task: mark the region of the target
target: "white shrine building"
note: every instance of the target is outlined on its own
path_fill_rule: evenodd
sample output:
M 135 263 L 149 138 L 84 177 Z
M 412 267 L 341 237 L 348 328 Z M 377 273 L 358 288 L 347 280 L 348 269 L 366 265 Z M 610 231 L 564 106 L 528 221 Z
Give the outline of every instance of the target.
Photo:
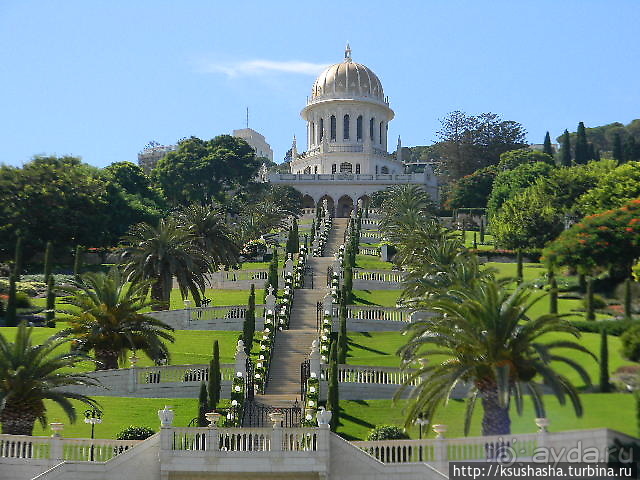
M 273 183 L 290 185 L 304 194 L 304 208 L 313 208 L 326 199 L 330 209 L 334 209 L 335 216 L 346 218 L 360 199 L 366 204 L 371 194 L 397 184 L 412 184 L 421 185 L 437 203 L 438 199 L 437 179 L 431 168 L 426 165 L 424 173 L 404 173 L 405 167 L 400 157 L 401 147 L 399 138 L 395 155 L 388 154 L 388 124 L 394 117 L 380 80 L 367 66 L 352 61 L 350 48 L 347 44 L 344 60 L 325 69 L 318 77 L 312 87 L 311 95 L 300 114 L 307 124 L 307 143 L 305 152 L 299 153 L 294 139 L 289 174 L 271 174 L 268 180 Z

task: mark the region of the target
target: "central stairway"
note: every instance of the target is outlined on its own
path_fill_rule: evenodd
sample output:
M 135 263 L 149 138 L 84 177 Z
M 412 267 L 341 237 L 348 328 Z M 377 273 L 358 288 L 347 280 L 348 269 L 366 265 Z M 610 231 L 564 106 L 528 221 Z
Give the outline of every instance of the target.
M 344 234 L 348 224 L 348 218 L 334 218 L 323 257 L 309 257 L 308 263 L 313 275 L 312 288 L 297 289 L 294 296 L 291 314 L 289 329 L 278 332 L 275 338 L 273 353 L 265 395 L 256 395 L 255 400 L 265 406 L 276 408 L 288 408 L 294 406 L 295 402 L 300 399 L 300 386 L 301 378 L 300 365 L 308 358 L 313 340 L 317 339 L 317 303 L 322 301 L 328 290 L 327 285 L 327 271 L 334 261 L 334 255 L 343 242 Z

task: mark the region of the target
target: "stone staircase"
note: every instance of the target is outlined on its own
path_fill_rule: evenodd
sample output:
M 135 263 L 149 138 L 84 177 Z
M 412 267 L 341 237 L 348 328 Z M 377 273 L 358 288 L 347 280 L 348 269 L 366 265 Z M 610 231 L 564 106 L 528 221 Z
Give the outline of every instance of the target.
M 327 291 L 327 269 L 334 262 L 333 254 L 338 251 L 339 246 L 343 243 L 344 233 L 348 224 L 348 218 L 335 218 L 329 236 L 323 257 L 309 257 L 308 264 L 313 273 L 313 288 L 298 289 L 295 293 L 292 309 L 289 329 L 281 331 L 276 335 L 271 365 L 265 394 L 255 396 L 256 401 L 268 406 L 279 408 L 291 407 L 295 401 L 300 399 L 300 381 L 301 377 L 300 364 L 308 358 L 313 340 L 317 338 L 317 302 L 321 302 Z

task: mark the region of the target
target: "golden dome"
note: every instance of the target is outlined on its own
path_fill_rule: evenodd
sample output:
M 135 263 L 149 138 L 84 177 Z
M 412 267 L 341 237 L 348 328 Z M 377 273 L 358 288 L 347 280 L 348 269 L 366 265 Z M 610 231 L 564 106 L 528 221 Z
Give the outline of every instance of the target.
M 311 101 L 321 100 L 335 98 L 369 98 L 383 102 L 385 101 L 383 89 L 380 81 L 373 71 L 366 66 L 352 61 L 351 56 L 351 50 L 347 44 L 344 61 L 327 67 L 317 78 L 312 87 Z

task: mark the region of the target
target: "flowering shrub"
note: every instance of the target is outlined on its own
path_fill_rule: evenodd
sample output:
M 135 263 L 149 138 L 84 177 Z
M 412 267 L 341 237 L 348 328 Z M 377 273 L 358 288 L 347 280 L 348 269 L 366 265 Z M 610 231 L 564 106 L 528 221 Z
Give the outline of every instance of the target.
M 227 424 L 231 424 L 233 426 L 241 426 L 241 423 L 243 414 L 245 394 L 245 382 L 240 373 L 233 379 L 230 398 L 231 400 L 231 407 L 227 419 Z
M 332 329 L 332 315 L 325 312 L 323 320 L 323 323 L 320 334 L 320 349 L 321 359 L 323 363 L 328 363 L 329 354 L 330 350 Z
M 256 391 L 260 393 L 264 393 L 272 352 L 275 336 L 276 327 L 274 321 L 274 312 L 269 311 L 266 315 L 264 326 L 263 335 L 259 342 L 260 348 L 259 358 L 258 359 L 254 371 L 254 383 Z
M 640 255 L 640 198 L 628 203 L 622 207 L 586 217 L 581 221 L 565 231 L 544 250 L 543 257 L 554 264 L 571 266 L 575 268 L 579 267 L 586 271 L 592 271 L 599 267 L 609 267 L 613 276 L 618 276 L 625 277 L 629 275 L 632 264 Z
M 320 386 L 319 379 L 315 377 L 311 377 L 307 379 L 306 386 L 306 394 L 303 425 L 306 426 L 311 427 L 315 426 L 315 419 L 318 408 Z

